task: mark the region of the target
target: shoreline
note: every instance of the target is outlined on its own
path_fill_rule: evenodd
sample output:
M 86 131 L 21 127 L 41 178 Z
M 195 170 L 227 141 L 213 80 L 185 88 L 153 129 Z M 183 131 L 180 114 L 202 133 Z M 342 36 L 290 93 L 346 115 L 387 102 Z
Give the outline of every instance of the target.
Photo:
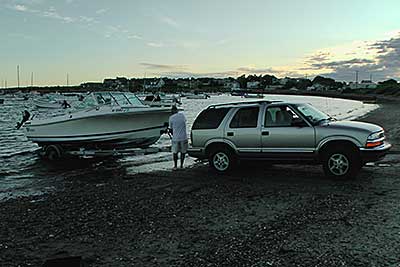
M 114 162 L 90 165 L 86 168 L 100 168 L 102 175 L 98 177 L 87 176 L 84 168 L 64 180 L 55 192 L 42 196 L 21 197 L 0 203 L 0 224 L 5 233 L 0 236 L 0 261 L 6 266 L 41 266 L 45 259 L 72 256 L 82 256 L 87 266 L 211 266 L 246 266 L 271 263 L 275 266 L 301 265 L 308 266 L 312 265 L 335 266 L 343 262 L 350 266 L 359 265 L 387 266 L 398 262 L 399 249 L 397 245 L 400 240 L 396 226 L 400 217 L 398 210 L 400 191 L 399 158 L 390 154 L 384 162 L 392 167 L 372 166 L 364 169 L 355 180 L 339 182 L 324 178 L 320 166 L 287 165 L 265 166 L 247 166 L 230 175 L 219 176 L 209 170 L 208 166 L 200 163 L 178 172 L 164 171 L 128 175 L 123 165 Z M 400 109 L 396 103 L 386 102 L 360 120 L 381 124 L 387 131 L 388 140 L 396 147 L 400 144 Z

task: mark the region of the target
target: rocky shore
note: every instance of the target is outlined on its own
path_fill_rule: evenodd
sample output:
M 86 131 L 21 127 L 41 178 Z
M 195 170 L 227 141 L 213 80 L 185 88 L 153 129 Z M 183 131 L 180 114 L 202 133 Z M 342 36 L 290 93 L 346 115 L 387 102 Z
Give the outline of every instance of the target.
M 400 157 L 398 150 L 400 143 L 400 109 L 396 100 L 390 101 L 386 100 L 381 107 L 360 120 L 381 124 L 387 131 L 388 139 L 394 146 L 391 154 L 382 162 L 364 167 L 356 179 L 345 181 L 337 181 L 324 178 L 321 166 L 283 165 L 246 165 L 229 175 L 215 175 L 204 162 L 177 172 L 168 171 L 131 175 L 122 166 L 112 161 L 104 164 L 89 163 L 61 182 L 59 188 L 53 193 L 42 196 L 17 198 L 0 203 L 0 266 L 41 266 L 46 259 L 73 256 L 81 256 L 86 266 L 400 266 Z M 91 168 L 99 168 L 100 177 L 89 176 Z

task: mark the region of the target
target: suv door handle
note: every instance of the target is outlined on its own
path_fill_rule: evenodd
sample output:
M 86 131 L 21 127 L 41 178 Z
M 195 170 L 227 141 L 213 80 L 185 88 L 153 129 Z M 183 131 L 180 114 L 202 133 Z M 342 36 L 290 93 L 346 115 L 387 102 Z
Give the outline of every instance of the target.
M 268 136 L 269 135 L 269 131 L 262 131 L 262 135 L 264 136 Z
M 227 132 L 227 136 L 234 136 L 234 132 Z

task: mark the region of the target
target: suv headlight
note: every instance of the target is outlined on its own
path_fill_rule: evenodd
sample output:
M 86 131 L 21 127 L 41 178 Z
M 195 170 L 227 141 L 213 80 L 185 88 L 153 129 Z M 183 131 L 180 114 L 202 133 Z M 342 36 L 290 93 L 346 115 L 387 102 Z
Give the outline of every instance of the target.
M 384 131 L 380 131 L 380 132 L 373 133 L 368 136 L 367 138 L 366 147 L 369 148 L 373 148 L 381 145 L 384 143 L 385 137 Z

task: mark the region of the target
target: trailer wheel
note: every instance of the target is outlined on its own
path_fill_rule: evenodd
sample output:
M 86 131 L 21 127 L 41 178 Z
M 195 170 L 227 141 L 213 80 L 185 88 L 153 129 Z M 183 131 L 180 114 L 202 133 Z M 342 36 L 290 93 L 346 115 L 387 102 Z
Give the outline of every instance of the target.
M 45 158 L 48 160 L 52 161 L 59 160 L 62 156 L 62 149 L 60 146 L 56 145 L 50 145 L 45 148 Z

